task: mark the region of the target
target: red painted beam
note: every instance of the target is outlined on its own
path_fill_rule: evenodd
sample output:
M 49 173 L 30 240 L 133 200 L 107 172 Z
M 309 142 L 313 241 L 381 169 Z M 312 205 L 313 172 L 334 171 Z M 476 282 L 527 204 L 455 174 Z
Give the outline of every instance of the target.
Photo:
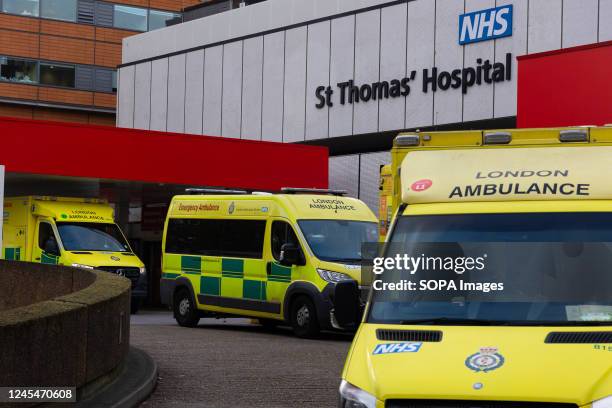
M 287 186 L 328 188 L 328 150 L 324 147 L 254 141 L 108 127 L 10 118 L 0 118 L 0 164 L 4 164 L 8 172 L 93 178 L 145 182 L 274 190 Z
M 518 58 L 518 92 L 517 125 L 522 128 L 588 125 L 603 125 L 612 122 L 612 82 L 611 78 L 612 66 L 612 41 L 523 56 Z

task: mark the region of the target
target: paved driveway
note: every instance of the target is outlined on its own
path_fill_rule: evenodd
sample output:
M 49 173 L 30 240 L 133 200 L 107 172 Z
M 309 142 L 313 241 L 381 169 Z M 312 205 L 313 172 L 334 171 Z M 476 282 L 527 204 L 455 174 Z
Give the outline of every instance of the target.
M 344 334 L 326 333 L 321 339 L 307 340 L 296 338 L 287 327 L 268 331 L 246 319 L 201 319 L 199 327 L 192 329 L 180 327 L 175 323 L 170 313 L 165 311 L 144 311 L 132 318 L 131 343 L 147 352 L 157 361 L 159 368 L 159 378 L 157 389 L 142 407 L 336 407 L 339 378 L 352 337 Z

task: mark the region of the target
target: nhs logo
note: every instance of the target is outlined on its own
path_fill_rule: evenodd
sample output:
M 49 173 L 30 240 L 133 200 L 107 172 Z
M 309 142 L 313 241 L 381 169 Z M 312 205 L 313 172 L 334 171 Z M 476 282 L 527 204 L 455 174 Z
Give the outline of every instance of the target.
M 464 14 L 459 16 L 459 44 L 461 45 L 511 36 L 513 29 L 512 25 L 513 21 L 513 7 L 511 4 L 494 8 Z
M 421 347 L 422 343 L 410 342 L 412 343 L 399 343 L 377 344 L 373 352 L 374 355 L 395 353 L 418 352 Z

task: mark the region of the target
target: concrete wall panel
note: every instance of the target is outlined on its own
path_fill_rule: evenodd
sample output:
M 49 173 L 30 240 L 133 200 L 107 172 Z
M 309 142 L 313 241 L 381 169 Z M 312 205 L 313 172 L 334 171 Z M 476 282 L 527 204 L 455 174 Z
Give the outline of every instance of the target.
M 262 128 L 262 140 L 277 141 L 282 141 L 283 127 L 283 109 L 284 87 L 284 71 L 285 61 L 284 57 L 285 47 L 285 36 L 284 31 L 264 36 L 264 48 L 263 83 Z
M 340 82 L 345 82 L 354 78 L 355 16 L 352 15 L 332 20 L 331 25 L 330 85 L 335 89 L 335 100 L 333 108 L 329 112 L 329 137 L 335 137 L 353 134 L 353 106 L 347 103 L 341 105 L 339 91 L 335 86 Z
M 542 52 L 561 48 L 562 44 L 561 34 L 562 28 L 562 0 L 535 0 L 529 1 L 528 52 L 533 53 Z
M 117 126 L 131 128 L 134 126 L 134 94 L 135 66 L 129 66 L 120 69 L 118 79 L 119 93 L 118 97 L 121 102 L 121 106 L 117 115 Z
M 388 82 L 395 79 L 400 80 L 406 76 L 406 52 L 407 46 L 406 42 L 407 38 L 406 32 L 407 22 L 407 4 L 400 4 L 395 6 L 385 8 L 381 10 L 381 29 L 380 52 L 380 80 Z M 404 129 L 405 119 L 406 97 L 399 97 L 379 100 L 379 131 Z
M 151 111 L 150 130 L 166 131 L 167 108 L 168 98 L 167 100 L 168 84 L 168 59 L 166 58 L 152 61 L 152 66 L 151 81 L 152 85 L 151 94 Z
M 283 128 L 283 142 L 294 142 L 303 141 L 305 137 L 305 119 L 306 81 L 307 27 L 304 26 L 286 31 L 285 58 L 284 103 Z
M 203 135 L 220 136 L 222 131 L 221 120 L 222 111 L 223 73 L 223 46 L 217 46 L 205 50 L 204 65 L 204 97 L 203 104 L 204 108 L 203 121 Z
M 513 36 L 495 40 L 495 62 L 504 62 L 507 52 L 512 54 L 512 82 L 502 82 L 494 84 L 494 104 L 493 111 L 494 117 L 506 117 L 516 115 L 517 103 L 517 94 L 516 81 L 518 68 L 518 64 L 516 58 L 527 53 L 528 0 L 513 0 Z M 496 0 L 496 6 L 508 4 L 508 0 Z
M 246 139 L 257 140 L 261 140 L 262 118 L 262 102 L 263 58 L 263 37 L 259 36 L 244 41 L 243 60 L 242 104 L 242 115 L 241 138 Z
M 167 130 L 170 132 L 184 133 L 185 105 L 185 66 L 186 54 L 180 54 L 169 58 L 168 87 L 168 115 Z
M 610 23 L 612 20 L 612 0 L 599 0 L 599 41 L 608 41 L 612 40 L 612 24 Z
M 435 1 L 416 1 L 408 3 L 408 16 L 409 20 L 407 30 L 407 72 L 416 71 L 417 81 L 411 85 L 412 91 L 406 101 L 406 128 L 415 128 L 433 125 L 433 92 L 423 93 L 420 79 L 424 67 L 432 67 L 434 63 L 434 55 L 435 51 L 433 46 L 435 35 L 435 12 L 436 6 Z
M 493 85 L 486 83 L 483 78 L 481 86 L 476 85 L 471 88 L 468 93 L 463 95 L 463 112 L 462 121 L 468 121 L 479 120 L 493 117 Z M 488 60 L 493 64 L 495 59 L 494 50 L 495 41 L 483 41 L 485 42 L 475 43 L 464 47 L 464 67 L 475 67 L 479 58 L 482 62 Z M 465 0 L 465 11 L 469 12 L 491 8 L 495 7 L 495 0 Z
M 240 138 L 241 129 L 242 105 L 242 72 L 243 68 L 242 63 L 243 43 L 240 41 L 231 43 L 224 45 L 223 60 L 223 75 L 222 118 L 222 130 L 221 134 L 226 137 Z
M 368 12 L 356 14 L 355 52 L 355 85 L 360 87 L 367 84 L 371 84 L 379 81 L 380 75 L 380 28 L 381 10 L 374 10 Z M 371 99 L 366 102 L 353 103 L 353 118 L 354 126 L 353 133 L 356 134 L 376 132 L 378 129 L 378 104 L 376 100 Z
M 146 62 L 136 65 L 135 70 L 135 94 L 134 117 L 134 127 L 140 129 L 150 129 L 151 97 L 151 72 L 152 62 Z
M 328 87 L 330 75 L 330 21 L 319 22 L 308 27 L 307 71 L 306 100 L 306 139 L 323 139 L 328 137 L 329 109 L 326 104 L 322 109 L 315 106 L 320 102 L 315 94 L 315 90 L 320 86 Z
M 438 69 L 438 75 L 443 71 L 451 71 L 455 69 L 463 67 L 463 47 L 458 45 L 458 16 L 464 12 L 464 2 L 455 0 L 436 0 L 436 13 L 435 56 L 435 65 Z M 463 97 L 461 89 L 455 89 L 441 90 L 439 87 L 437 91 L 434 95 L 434 124 L 439 124 L 461 122 L 462 118 L 462 101 Z M 429 76 L 432 76 L 432 70 L 429 70 Z M 431 85 L 429 89 L 431 93 Z
M 204 92 L 203 88 L 204 74 L 204 50 L 197 50 L 186 55 L 186 76 L 185 115 L 185 133 L 196 134 L 202 134 L 202 120 L 203 98 Z
M 596 43 L 598 38 L 598 26 L 592 23 L 598 19 L 598 14 L 599 0 L 563 0 L 563 23 L 562 44 L 563 48 L 587 44 Z M 608 25 L 612 24 L 608 19 Z

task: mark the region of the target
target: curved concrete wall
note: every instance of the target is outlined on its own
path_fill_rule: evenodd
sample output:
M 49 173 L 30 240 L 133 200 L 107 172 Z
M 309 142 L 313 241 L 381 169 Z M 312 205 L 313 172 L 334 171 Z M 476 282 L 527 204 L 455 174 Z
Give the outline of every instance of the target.
M 84 270 L 74 268 L 18 262 L 0 261 L 0 363 L 0 386 L 70 386 L 80 388 L 105 376 L 120 366 L 129 349 L 130 283 L 127 279 L 108 273 Z

